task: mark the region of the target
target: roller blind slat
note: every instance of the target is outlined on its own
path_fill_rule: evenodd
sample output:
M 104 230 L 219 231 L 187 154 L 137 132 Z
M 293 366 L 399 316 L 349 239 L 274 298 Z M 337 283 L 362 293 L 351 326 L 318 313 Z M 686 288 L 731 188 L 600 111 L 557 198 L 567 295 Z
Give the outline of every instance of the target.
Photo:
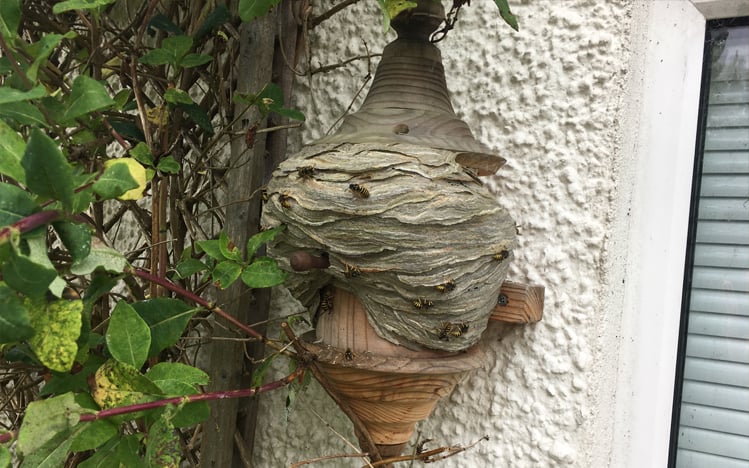
M 749 269 L 749 246 L 724 245 L 708 244 L 697 244 L 695 250 L 694 264 L 697 266 L 706 266 Z
M 684 426 L 715 431 L 744 436 L 749 436 L 749 413 L 729 410 L 715 407 L 690 404 L 686 404 L 682 406 L 680 420 Z
M 704 468 L 708 467 L 733 468 L 747 468 L 746 461 L 706 453 L 683 449 L 679 449 L 677 454 L 680 468 Z
M 736 387 L 745 387 L 749 388 L 749 365 L 740 363 L 721 361 L 691 357 L 687 357 L 685 363 L 684 377 L 686 380 L 708 382 Z
M 749 173 L 749 154 L 745 154 L 740 152 L 705 152 L 703 160 L 703 174 L 726 174 Z
M 749 316 L 728 315 L 716 313 L 708 313 L 691 311 L 689 319 L 689 333 L 694 334 L 716 336 L 721 336 L 731 338 L 742 339 L 749 336 Z
M 716 312 L 727 314 L 749 316 L 749 293 L 738 292 L 734 291 L 721 291 L 694 289 L 693 287 L 690 298 L 690 311 Z
M 732 291 L 749 292 L 749 270 L 736 268 L 726 268 L 700 267 L 696 266 L 693 270 L 692 284 L 694 288 L 723 290 L 726 291 Z
M 744 221 L 749 221 L 749 204 L 746 199 L 734 198 L 700 198 L 699 215 L 699 220 Z M 722 229 L 727 230 L 741 230 L 746 226 L 726 224 Z M 747 235 L 746 230 L 742 234 Z
M 707 123 L 708 127 L 744 127 L 749 119 L 749 103 L 734 104 L 714 105 L 708 107 Z
M 744 198 L 749 197 L 749 175 L 722 174 L 720 175 L 703 175 L 701 183 L 701 191 L 700 195 L 703 197 L 723 197 Z
M 702 221 L 698 223 L 696 237 L 696 241 L 700 243 L 731 244 L 746 245 L 747 241 L 747 235 L 749 232 L 749 222 L 735 221 L 732 229 L 726 229 L 726 222 L 708 221 Z

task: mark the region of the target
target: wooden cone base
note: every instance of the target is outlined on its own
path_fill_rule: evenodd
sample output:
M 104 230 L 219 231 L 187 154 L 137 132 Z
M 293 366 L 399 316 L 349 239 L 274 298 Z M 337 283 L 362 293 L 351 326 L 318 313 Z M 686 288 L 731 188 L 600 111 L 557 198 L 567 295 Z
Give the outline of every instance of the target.
M 379 337 L 368 322 L 363 307 L 353 294 L 338 289 L 334 294 L 333 310 L 318 318 L 317 341 L 325 344 L 308 344 L 308 349 L 317 355 L 317 360 L 331 388 L 356 414 L 370 433 L 375 444 L 391 456 L 399 455 L 411 437 L 416 423 L 427 418 L 440 398 L 449 394 L 467 372 L 481 365 L 483 352 L 477 345 L 464 352 L 452 353 L 431 350 L 415 351 L 393 344 Z

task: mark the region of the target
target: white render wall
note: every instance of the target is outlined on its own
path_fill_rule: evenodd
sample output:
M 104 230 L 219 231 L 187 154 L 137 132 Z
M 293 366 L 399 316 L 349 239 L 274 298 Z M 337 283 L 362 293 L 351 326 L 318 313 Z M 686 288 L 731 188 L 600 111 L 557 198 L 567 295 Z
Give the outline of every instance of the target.
M 699 27 L 683 39 L 678 32 L 704 21 L 688 1 L 650 2 L 583 0 L 510 2 L 521 26 L 517 34 L 502 22 L 492 0 L 476 0 L 462 10 L 456 27 L 441 44 L 448 83 L 456 112 L 473 129 L 475 136 L 509 161 L 490 182 L 502 204 L 523 227 L 509 279 L 547 287 L 543 322 L 528 326 L 492 326 L 485 338 L 494 342 L 485 364 L 439 403 L 433 416 L 418 427 L 422 438 L 434 439 L 428 447 L 470 443 L 487 434 L 491 439 L 437 465 L 442 467 L 633 466 L 630 449 L 643 448 L 630 422 L 637 417 L 635 392 L 643 389 L 642 375 L 638 374 L 637 320 L 643 320 L 638 286 L 627 283 L 643 268 L 631 256 L 645 250 L 649 234 L 640 235 L 650 220 L 643 207 L 662 194 L 644 191 L 643 172 L 651 169 L 643 119 L 644 101 L 659 91 L 648 87 L 648 54 L 653 52 L 656 30 L 673 26 L 672 40 L 699 47 Z M 256 443 L 256 467 L 283 467 L 304 459 L 354 451 L 334 431 L 356 444 L 350 424 L 315 383 L 297 399 L 287 420 L 282 390 L 263 397 Z M 359 61 L 328 74 L 299 79 L 295 104 L 308 117 L 300 138 L 307 143 L 323 135 L 348 107 L 368 72 L 367 61 Z M 382 34 L 376 1 L 367 0 L 324 23 L 312 33 L 313 67 L 365 54 L 365 43 L 371 52 L 379 52 L 394 33 Z M 685 155 L 676 172 L 690 168 L 695 129 L 688 127 L 699 89 L 698 80 L 674 98 L 684 98 L 686 112 L 681 114 L 684 145 L 658 168 L 667 182 L 672 175 L 668 160 Z M 698 49 L 687 64 L 667 62 L 665 74 L 683 72 L 675 87 L 695 78 L 694 60 L 702 60 Z M 665 197 L 687 197 L 676 207 L 682 211 L 688 202 L 689 172 L 673 187 L 667 184 Z M 678 215 L 674 225 L 666 226 L 676 253 L 686 235 L 685 216 Z M 666 386 L 673 384 L 673 354 L 668 348 L 657 372 Z M 664 347 L 674 346 L 679 318 L 666 314 Z M 636 466 L 660 466 L 667 439 L 653 454 L 641 453 L 639 461 L 660 460 Z M 329 467 L 363 466 L 361 460 L 341 458 L 311 465 Z M 663 415 L 670 389 L 664 389 L 657 426 L 668 429 L 670 409 Z M 669 271 L 672 277 L 680 275 L 678 263 Z M 314 5 L 317 14 L 331 5 Z M 357 109 L 366 89 L 352 108 Z

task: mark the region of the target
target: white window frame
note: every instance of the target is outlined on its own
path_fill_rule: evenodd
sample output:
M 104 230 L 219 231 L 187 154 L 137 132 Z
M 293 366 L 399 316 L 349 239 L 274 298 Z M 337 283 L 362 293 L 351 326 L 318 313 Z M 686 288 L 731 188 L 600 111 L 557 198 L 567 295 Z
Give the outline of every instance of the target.
M 608 310 L 621 310 L 620 321 L 612 314 L 612 322 L 604 332 L 618 344 L 618 350 L 609 351 L 619 359 L 611 363 L 616 370 L 610 381 L 613 399 L 609 431 L 612 439 L 604 443 L 593 457 L 611 467 L 667 467 L 670 440 L 675 372 L 682 304 L 682 295 L 702 69 L 705 29 L 708 20 L 749 15 L 749 3 L 745 0 L 684 0 L 672 1 L 636 2 L 633 37 L 638 41 L 633 46 L 628 107 L 625 111 L 622 166 L 619 170 L 621 180 L 632 180 L 631 187 L 620 190 L 617 220 L 608 250 L 612 256 L 608 278 L 611 291 Z

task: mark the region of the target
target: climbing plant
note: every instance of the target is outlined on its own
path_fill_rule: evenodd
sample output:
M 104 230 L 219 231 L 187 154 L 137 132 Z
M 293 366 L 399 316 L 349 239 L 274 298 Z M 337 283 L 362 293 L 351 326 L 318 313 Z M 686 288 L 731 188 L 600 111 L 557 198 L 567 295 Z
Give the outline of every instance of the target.
M 305 116 L 285 104 L 281 87 L 271 82 L 253 90 L 235 94 L 241 26 L 266 14 L 281 0 L 239 0 L 234 11 L 213 0 L 143 0 L 1 0 L 0 13 L 0 468 L 19 460 L 23 466 L 177 466 L 183 458 L 197 464 L 197 425 L 208 416 L 208 400 L 248 396 L 290 385 L 303 385 L 306 369 L 304 363 L 279 380 L 265 383 L 263 375 L 271 359 L 288 353 L 282 343 L 271 340 L 226 313 L 214 300 L 217 292 L 239 281 L 251 288 L 267 288 L 284 282 L 285 275 L 273 260 L 262 255 L 262 247 L 285 227 L 264 228 L 240 246 L 223 231 L 226 205 L 260 200 L 260 190 L 249 200 L 227 200 L 225 174 L 249 162 L 257 133 L 274 131 L 262 125 L 271 114 L 300 122 Z M 208 317 L 250 339 L 264 341 L 272 352 L 258 365 L 251 387 L 205 393 L 208 376 L 196 365 L 203 337 L 214 326 Z M 391 3 L 382 4 L 389 18 L 413 6 L 410 2 Z M 503 18 L 514 21 L 505 0 L 496 0 Z M 238 153 L 228 149 L 239 138 L 246 148 Z M 322 14 L 307 20 L 316 25 L 330 15 Z
M 281 284 L 285 276 L 273 260 L 258 253 L 284 226 L 260 232 L 238 247 L 221 229 L 221 178 L 235 165 L 246 163 L 247 155 L 233 160 L 223 149 L 234 136 L 234 123 L 241 119 L 253 129 L 271 112 L 302 120 L 302 114 L 284 107 L 280 88 L 271 82 L 254 92 L 235 96 L 218 81 L 236 76 L 237 32 L 242 20 L 250 21 L 266 13 L 273 4 L 240 1 L 238 19 L 225 6 L 187 0 L 168 3 L 101 0 L 36 1 L 4 0 L 0 5 L 0 300 L 1 401 L 0 467 L 10 465 L 12 454 L 26 466 L 176 466 L 185 455 L 192 428 L 208 415 L 207 400 L 251 395 L 287 385 L 303 376 L 301 368 L 280 381 L 264 383 L 260 374 L 252 389 L 202 393 L 209 376 L 194 364 L 196 353 L 185 336 L 200 337 L 201 319 L 212 313 L 255 340 L 265 337 L 229 316 L 209 300 L 213 288 L 225 289 L 238 280 L 255 289 Z

